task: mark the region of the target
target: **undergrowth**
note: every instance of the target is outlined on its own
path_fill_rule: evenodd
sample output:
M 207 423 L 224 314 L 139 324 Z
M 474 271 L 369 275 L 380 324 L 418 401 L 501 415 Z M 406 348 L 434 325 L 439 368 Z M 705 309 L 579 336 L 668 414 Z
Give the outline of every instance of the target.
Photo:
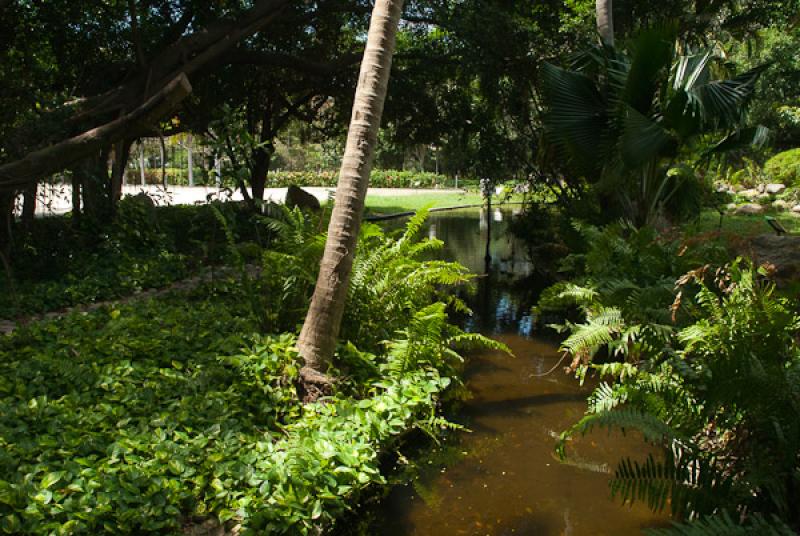
M 425 215 L 414 218 L 400 238 L 390 239 L 368 225 L 358 252 L 351 299 L 360 302 L 348 312 L 343 340 L 335 358 L 338 380 L 333 394 L 316 404 L 301 405 L 295 388 L 300 364 L 294 337 L 320 250 L 319 223 L 299 211 L 284 211 L 265 223 L 274 235 L 272 249 L 264 252 L 262 276 L 245 281 L 236 274 L 203 285 L 188 293 L 176 293 L 32 324 L 0 340 L 0 532 L 16 534 L 176 533 L 210 518 L 229 527 L 240 525 L 244 534 L 307 534 L 327 530 L 370 486 L 384 482 L 379 467 L 380 456 L 403 434 L 415 428 L 433 435 L 452 426 L 437 414 L 442 391 L 457 380 L 461 358 L 457 350 L 477 345 L 504 346 L 457 329 L 448 323 L 448 309 L 463 305 L 436 301 L 443 286 L 468 283 L 469 277 L 459 265 L 421 259 L 442 244 L 416 237 Z M 217 217 L 231 255 L 238 245 L 221 212 Z
M 660 534 L 790 534 L 800 526 L 797 507 L 800 487 L 800 427 L 796 416 L 800 413 L 800 320 L 795 303 L 777 293 L 766 267 L 756 268 L 742 259 L 713 266 L 714 250 L 702 245 L 693 249 L 661 238 L 650 230 L 617 227 L 583 229 L 591 240 L 571 283 L 562 283 L 545 295 L 542 305 L 553 308 L 578 307 L 582 321 L 565 323 L 559 328 L 568 332 L 561 349 L 574 359 L 571 367 L 582 381 L 590 373 L 602 379 L 589 398 L 586 416 L 563 434 L 558 448 L 562 456 L 569 437 L 599 427 L 638 430 L 648 442 L 662 447 L 662 454 L 642 461 L 623 459 L 615 470 L 610 491 L 624 502 L 642 501 L 655 510 L 671 509 L 672 514 L 686 522 Z

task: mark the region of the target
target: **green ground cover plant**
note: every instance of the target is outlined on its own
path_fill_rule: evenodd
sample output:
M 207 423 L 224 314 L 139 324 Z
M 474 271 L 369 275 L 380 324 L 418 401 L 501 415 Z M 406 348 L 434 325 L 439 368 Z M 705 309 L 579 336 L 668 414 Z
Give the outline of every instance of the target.
M 307 534 L 332 526 L 340 515 L 351 508 L 365 488 L 384 481 L 379 469 L 380 455 L 403 434 L 416 427 L 433 434 L 447 424 L 436 411 L 443 391 L 456 380 L 461 358 L 456 350 L 483 344 L 502 346 L 449 325 L 446 304 L 436 300 L 442 285 L 465 284 L 470 277 L 459 265 L 424 259 L 442 243 L 417 237 L 425 215 L 413 218 L 399 238 L 386 238 L 376 227 L 366 225 L 354 272 L 353 298 L 363 306 L 349 311 L 336 363 L 342 372 L 331 396 L 316 404 L 302 405 L 295 387 L 300 363 L 293 330 L 264 332 L 256 307 L 283 306 L 292 294 L 306 295 L 306 278 L 288 279 L 279 299 L 271 282 L 318 255 L 319 223 L 297 210 L 286 210 L 274 220 L 275 248 L 264 253 L 264 272 L 246 282 L 234 274 L 191 290 L 31 324 L 0 341 L 0 531 L 11 534 L 174 533 L 209 518 L 241 527 L 248 534 Z M 304 311 L 288 309 L 289 324 L 301 322 Z M 370 327 L 376 318 L 388 320 L 376 335 Z M 229 247 L 237 248 L 230 229 L 226 227 Z
M 10 278 L 7 271 L 0 279 L 0 318 L 11 318 L 127 296 L 148 288 L 160 288 L 196 273 L 201 267 L 224 264 L 229 250 L 225 234 L 214 214 L 214 210 L 223 211 L 238 243 L 249 242 L 266 245 L 268 236 L 256 216 L 237 203 L 215 203 L 211 205 L 154 207 L 136 196 L 124 199 L 113 222 L 103 229 L 83 228 L 68 217 L 53 217 L 34 220 L 32 228 L 18 240 L 10 256 L 12 263 Z

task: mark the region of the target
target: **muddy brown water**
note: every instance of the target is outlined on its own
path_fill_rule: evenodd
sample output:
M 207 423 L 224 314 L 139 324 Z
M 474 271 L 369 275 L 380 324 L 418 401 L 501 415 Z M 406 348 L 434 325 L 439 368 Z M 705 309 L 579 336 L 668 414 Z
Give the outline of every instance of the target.
M 475 210 L 432 215 L 427 232 L 445 241 L 445 256 L 466 265 L 475 273 L 485 273 L 484 253 L 488 217 L 492 217 L 491 276 L 483 278 L 476 294 L 469 300 L 475 314 L 464 322 L 468 330 L 479 331 L 508 345 L 516 357 L 489 350 L 470 357 L 464 381 L 472 394 L 452 419 L 469 428 L 434 449 L 446 453 L 438 457 L 429 453 L 425 467 L 414 481 L 394 486 L 372 513 L 374 521 L 366 533 L 391 536 L 488 535 L 639 535 L 644 528 L 665 525 L 665 516 L 654 515 L 641 504 L 630 506 L 611 499 L 608 483 L 615 464 L 622 457 L 644 458 L 649 450 L 639 436 L 599 431 L 569 442 L 567 462 L 559 461 L 553 451 L 558 434 L 582 417 L 591 385 L 580 386 L 574 378 L 563 371 L 556 342 L 535 333 L 529 312 L 533 299 L 529 285 L 514 285 L 511 281 L 534 273 L 521 245 L 511 239 L 507 229 L 511 211 L 480 212 Z

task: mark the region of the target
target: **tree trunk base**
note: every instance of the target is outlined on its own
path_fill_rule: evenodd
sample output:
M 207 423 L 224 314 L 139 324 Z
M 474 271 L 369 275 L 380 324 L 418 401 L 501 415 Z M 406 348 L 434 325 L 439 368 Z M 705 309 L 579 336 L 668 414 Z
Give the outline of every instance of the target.
M 298 384 L 298 393 L 304 404 L 316 402 L 319 398 L 332 395 L 335 381 L 333 378 L 314 369 L 304 366 L 299 370 L 300 376 Z

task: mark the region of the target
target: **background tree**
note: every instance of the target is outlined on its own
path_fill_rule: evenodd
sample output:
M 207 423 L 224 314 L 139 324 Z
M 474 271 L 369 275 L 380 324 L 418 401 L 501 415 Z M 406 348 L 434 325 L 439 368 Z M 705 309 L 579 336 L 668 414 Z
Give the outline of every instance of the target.
M 603 43 L 608 46 L 614 46 L 613 4 L 611 0 L 596 0 L 597 29 Z

